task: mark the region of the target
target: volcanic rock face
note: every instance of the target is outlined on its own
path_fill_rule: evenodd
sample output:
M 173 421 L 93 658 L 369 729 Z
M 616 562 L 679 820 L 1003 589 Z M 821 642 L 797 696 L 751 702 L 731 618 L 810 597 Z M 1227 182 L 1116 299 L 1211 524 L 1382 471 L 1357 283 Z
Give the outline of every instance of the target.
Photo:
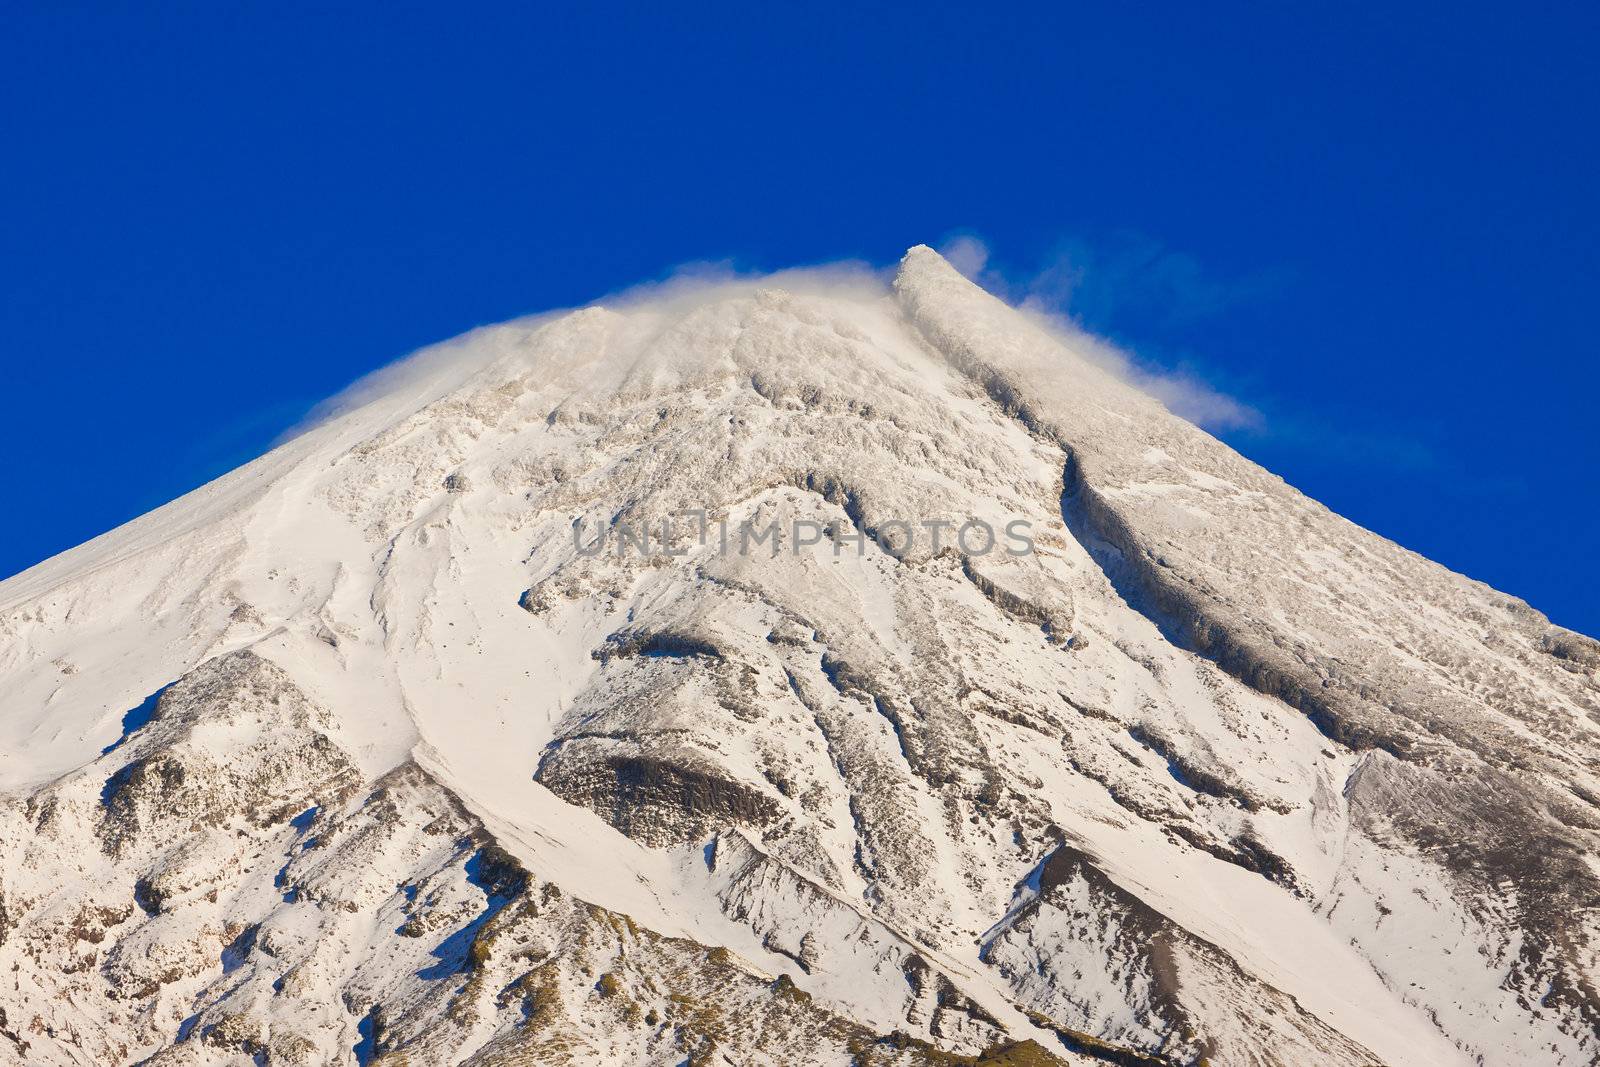
M 0 585 L 0 969 L 0 1062 L 39 1064 L 659 1063 L 1590 1064 L 1600 1057 L 1600 645 L 1342 520 L 1117 380 L 919 247 L 887 288 L 872 279 L 795 275 L 483 330 L 395 372 L 341 414 L 205 489 Z

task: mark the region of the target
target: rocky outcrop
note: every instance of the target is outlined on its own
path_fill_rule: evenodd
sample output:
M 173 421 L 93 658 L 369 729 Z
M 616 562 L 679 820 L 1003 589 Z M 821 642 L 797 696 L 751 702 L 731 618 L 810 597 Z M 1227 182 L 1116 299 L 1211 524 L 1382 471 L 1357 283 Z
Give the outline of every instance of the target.
M 759 789 L 734 781 L 689 753 L 671 750 L 641 751 L 627 741 L 608 738 L 578 738 L 546 756 L 539 769 L 538 780 L 564 799 L 591 809 L 626 834 L 653 845 L 667 846 L 699 841 L 727 824 L 758 827 L 775 820 L 780 806 Z M 604 756 L 585 751 L 596 748 L 606 749 Z
M 1302 1009 L 1295 999 L 1250 975 L 1226 951 L 1192 934 L 1115 883 L 1084 852 L 1063 844 L 1050 852 L 1022 887 L 1022 901 L 985 938 L 984 957 L 1008 979 L 1022 1003 L 1066 1033 L 1091 1034 L 1137 1049 L 1148 1049 L 1165 1062 L 1270 1062 L 1369 1065 L 1378 1058 Z M 1218 1002 L 1240 1005 L 1236 1011 L 1217 1013 Z M 1209 1007 L 1203 1014 L 1193 1010 L 1202 1003 Z

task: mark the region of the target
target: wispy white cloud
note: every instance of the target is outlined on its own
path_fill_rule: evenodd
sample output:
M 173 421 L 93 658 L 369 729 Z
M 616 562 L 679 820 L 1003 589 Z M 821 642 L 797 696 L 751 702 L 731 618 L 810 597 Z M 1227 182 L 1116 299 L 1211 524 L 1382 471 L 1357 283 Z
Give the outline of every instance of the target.
M 988 269 L 990 254 L 988 246 L 982 239 L 970 234 L 958 234 L 942 243 L 938 250 L 951 265 L 966 277 L 982 285 L 988 279 Z
M 1093 324 L 1110 324 L 1136 319 L 1148 327 L 1178 328 L 1270 298 L 1283 283 L 1276 272 L 1258 272 L 1242 277 L 1223 277 L 1207 269 L 1191 255 L 1170 248 L 1146 236 L 1124 232 L 1093 242 L 1074 239 L 1063 242 L 1030 282 L 1031 292 L 1059 307 L 1070 307 L 1078 320 Z
M 1146 304 L 1169 321 L 1219 312 L 1245 295 L 1238 288 L 1208 280 L 1193 258 L 1165 251 L 1153 242 L 1128 240 L 1110 255 L 1096 253 L 1081 243 L 1069 243 L 1039 269 L 1021 274 L 995 268 L 985 241 L 966 232 L 948 239 L 939 249 L 952 266 L 984 288 L 1031 315 L 1052 331 L 1070 337 L 1075 349 L 1110 372 L 1163 402 L 1172 412 L 1210 431 L 1261 428 L 1265 419 L 1256 407 L 1209 384 L 1189 364 L 1163 365 L 1144 358 L 1088 330 L 1085 321 L 1107 321 L 1104 314 L 1116 300 L 1135 310 Z

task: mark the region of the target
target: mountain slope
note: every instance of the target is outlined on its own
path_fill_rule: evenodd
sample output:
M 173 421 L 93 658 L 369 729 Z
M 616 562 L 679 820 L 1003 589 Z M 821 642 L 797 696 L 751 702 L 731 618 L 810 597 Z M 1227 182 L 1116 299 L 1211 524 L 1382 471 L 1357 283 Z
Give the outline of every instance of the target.
M 1343 521 L 1121 382 L 918 247 L 886 288 L 872 279 L 799 274 L 486 329 L 412 364 L 350 409 L 213 485 L 0 585 L 0 965 L 9 964 L 0 1054 L 28 1063 L 1028 1062 L 1364 1064 L 1591 1063 L 1598 1054 L 1600 648 L 1521 605 Z M 973 520 L 1027 531 L 1033 552 L 984 551 Z

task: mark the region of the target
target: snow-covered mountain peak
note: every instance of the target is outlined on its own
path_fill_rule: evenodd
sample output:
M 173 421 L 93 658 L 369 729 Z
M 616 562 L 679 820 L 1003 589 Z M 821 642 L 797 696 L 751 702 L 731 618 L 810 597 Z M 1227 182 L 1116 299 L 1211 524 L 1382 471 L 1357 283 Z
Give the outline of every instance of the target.
M 919 245 L 892 278 L 831 270 L 663 289 L 473 333 L 362 383 L 301 436 L 208 487 L 0 585 L 0 958 L 20 976 L 0 1019 L 0 1053 L 31 1063 L 716 1062 L 934 1063 L 982 1055 L 1125 1063 L 1589 1063 L 1597 1053 L 1600 648 L 1523 605 L 1341 520 L 1104 369 L 1085 346 L 1006 306 Z

